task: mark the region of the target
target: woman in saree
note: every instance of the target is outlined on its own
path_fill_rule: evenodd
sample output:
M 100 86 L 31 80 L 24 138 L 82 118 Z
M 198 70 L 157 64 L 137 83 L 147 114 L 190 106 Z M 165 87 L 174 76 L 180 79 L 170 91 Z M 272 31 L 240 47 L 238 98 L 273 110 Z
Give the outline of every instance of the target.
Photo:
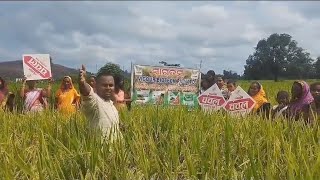
M 40 112 L 48 108 L 48 104 L 46 98 L 50 97 L 51 91 L 51 85 L 52 81 L 53 80 L 49 79 L 49 83 L 47 88 L 45 89 L 40 88 L 36 88 L 36 85 L 37 81 L 35 80 L 26 80 L 26 77 L 23 82 L 23 83 L 22 87 L 20 91 L 20 95 L 24 100 L 24 112 L 28 113 L 29 112 Z M 26 89 L 26 85 L 28 86 Z
M 271 106 L 267 99 L 266 94 L 262 86 L 259 82 L 252 82 L 249 89 L 248 94 L 255 100 L 256 104 L 253 109 L 253 112 L 256 113 L 265 113 L 266 117 L 270 116 L 269 115 L 270 110 Z
M 80 95 L 74 87 L 72 81 L 71 77 L 67 76 L 65 76 L 60 86 L 60 87 L 56 93 L 56 106 L 58 110 L 59 111 L 63 113 L 68 114 L 76 112 L 77 108 L 78 108 L 80 99 Z
M 298 120 L 302 118 L 306 121 L 304 122 L 310 123 L 309 112 L 310 108 L 310 104 L 314 101 L 314 99 L 310 91 L 310 88 L 308 84 L 304 81 L 295 81 L 292 86 L 291 93 L 291 100 L 288 107 L 287 116 L 289 119 Z

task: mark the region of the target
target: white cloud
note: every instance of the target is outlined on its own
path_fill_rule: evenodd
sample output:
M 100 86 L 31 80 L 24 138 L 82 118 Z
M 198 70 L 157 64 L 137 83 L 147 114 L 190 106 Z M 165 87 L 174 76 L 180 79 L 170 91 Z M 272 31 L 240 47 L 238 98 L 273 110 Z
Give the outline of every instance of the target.
M 211 27 L 222 21 L 223 21 L 227 20 L 228 16 L 228 14 L 223 6 L 203 5 L 202 6 L 192 7 L 190 13 L 185 12 L 186 14 L 186 20 L 189 21 L 194 24 L 199 25 Z
M 203 72 L 213 68 L 216 72 L 221 73 L 223 69 L 234 70 L 241 74 L 246 58 L 254 51 L 254 47 L 260 39 L 266 38 L 272 33 L 288 33 L 304 48 L 311 53 L 312 57 L 319 56 L 318 44 L 320 44 L 320 14 L 316 8 L 320 3 L 316 2 L 239 2 L 39 2 L 35 3 L 29 2 L 1 3 L 0 12 L 0 34 L 1 38 L 0 45 L 0 61 L 20 59 L 23 53 L 51 53 L 56 63 L 72 67 L 79 67 L 82 63 L 87 64 L 89 70 L 95 71 L 95 65 L 102 66 L 105 62 L 110 61 L 123 65 L 126 69 L 130 69 L 130 62 L 145 64 L 156 64 L 161 60 L 165 60 L 171 63 L 179 63 L 187 67 L 196 67 L 203 59 Z
M 262 36 L 263 38 L 263 33 L 257 29 L 257 28 L 254 24 L 248 23 L 250 24 L 246 24 L 245 27 L 244 33 L 242 35 L 247 41 L 253 44 L 258 42 L 261 38 Z
M 160 18 L 157 17 L 141 16 L 137 22 L 135 22 L 135 23 L 131 29 L 132 30 L 137 32 L 140 36 L 144 36 L 144 37 L 162 40 L 168 40 L 175 38 L 175 33 L 173 30 L 173 26 L 164 20 Z

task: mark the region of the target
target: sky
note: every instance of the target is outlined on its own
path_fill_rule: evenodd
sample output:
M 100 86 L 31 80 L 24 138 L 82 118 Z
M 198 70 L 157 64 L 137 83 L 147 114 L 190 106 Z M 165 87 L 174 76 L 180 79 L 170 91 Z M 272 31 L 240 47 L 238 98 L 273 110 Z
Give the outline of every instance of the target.
M 273 33 L 286 33 L 291 35 L 294 40 L 314 58 L 320 56 L 320 2 L 314 1 L 284 2 L 260 1 L 251 2 L 241 1 L 206 1 L 201 2 L 183 1 L 157 1 L 153 2 L 139 1 L 118 2 L 114 1 L 93 1 L 63 2 L 0 2 L 0 62 L 5 61 L 18 60 L 22 58 L 22 54 L 30 54 L 34 53 L 51 55 L 54 63 L 61 64 L 68 67 L 80 68 L 83 63 L 90 72 L 96 72 L 96 67 L 101 67 L 107 62 L 117 63 L 123 68 L 130 71 L 131 63 L 143 65 L 159 65 L 158 61 L 165 61 L 169 63 L 180 63 L 182 67 L 191 68 L 199 68 L 202 59 L 201 71 L 205 72 L 211 68 L 219 74 L 224 70 L 232 70 L 240 74 L 243 73 L 245 63 L 248 56 L 254 52 L 254 48 L 259 40 L 266 38 Z

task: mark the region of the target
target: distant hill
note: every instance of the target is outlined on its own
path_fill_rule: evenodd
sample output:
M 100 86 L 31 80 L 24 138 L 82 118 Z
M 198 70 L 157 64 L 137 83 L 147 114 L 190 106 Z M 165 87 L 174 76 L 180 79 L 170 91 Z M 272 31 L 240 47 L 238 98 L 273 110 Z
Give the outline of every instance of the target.
M 14 61 L 0 62 L 0 77 L 2 77 L 6 79 L 15 80 L 15 78 L 22 78 L 23 76 L 23 68 L 22 61 L 17 60 L 19 61 Z M 53 77 L 55 79 L 59 79 L 67 75 L 72 76 L 77 76 L 79 72 L 78 70 L 71 68 L 66 67 L 61 65 L 52 63 L 51 65 Z

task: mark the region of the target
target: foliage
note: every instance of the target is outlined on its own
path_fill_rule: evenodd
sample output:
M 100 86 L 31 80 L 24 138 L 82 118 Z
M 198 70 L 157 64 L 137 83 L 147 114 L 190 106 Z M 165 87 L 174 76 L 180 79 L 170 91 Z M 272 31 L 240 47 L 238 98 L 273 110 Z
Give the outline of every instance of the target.
M 102 67 L 99 69 L 97 75 L 98 75 L 102 73 L 106 73 L 104 72 L 110 73 L 115 77 L 119 77 L 123 76 L 123 72 L 120 67 L 119 65 L 109 62 L 110 63 L 107 63 Z
M 314 65 L 315 69 L 315 75 L 316 77 L 320 77 L 320 57 L 318 57 L 317 60 Z
M 235 80 L 240 78 L 240 74 L 239 76 L 236 72 L 229 70 L 230 71 L 224 70 L 223 71 L 223 77 L 226 79 L 231 79 Z
M 314 76 L 313 64 L 313 60 L 310 56 L 310 54 L 300 47 L 298 47 L 298 43 L 288 34 L 280 34 L 274 33 L 267 38 L 260 40 L 255 48 L 255 52 L 249 56 L 246 62 L 244 73 L 245 78 L 250 79 L 274 79 L 276 82 L 280 76 L 284 78 L 296 79 L 301 78 L 299 79 L 305 78 L 306 79 Z

